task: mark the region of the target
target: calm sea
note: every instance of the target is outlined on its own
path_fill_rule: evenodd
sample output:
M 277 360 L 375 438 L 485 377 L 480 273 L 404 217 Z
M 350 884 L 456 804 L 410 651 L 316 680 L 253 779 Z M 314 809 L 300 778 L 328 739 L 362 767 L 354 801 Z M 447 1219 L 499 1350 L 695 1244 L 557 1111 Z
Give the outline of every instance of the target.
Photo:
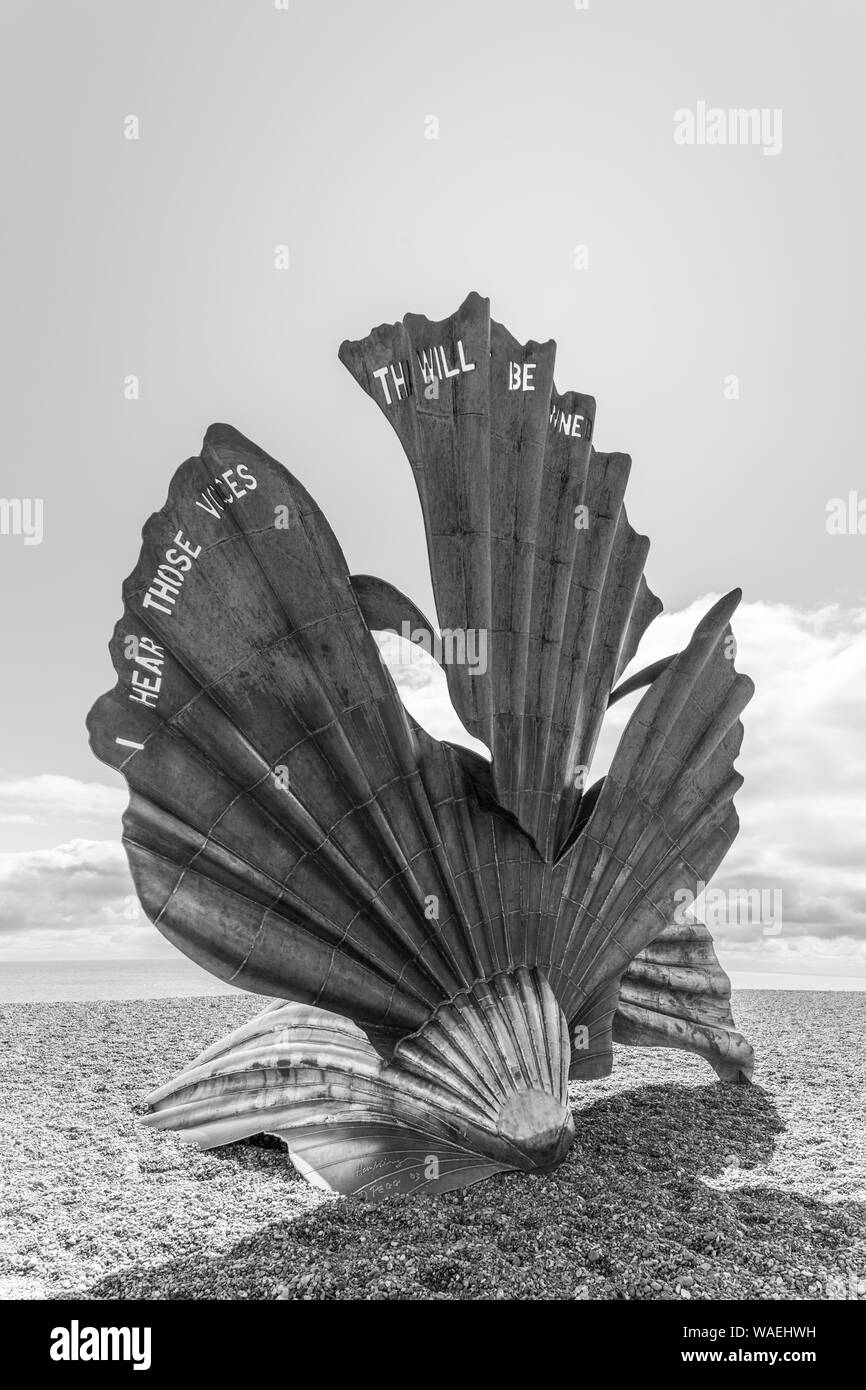
M 98 999 L 130 999 L 201 995 L 233 994 L 238 992 L 178 954 L 177 960 L 86 960 L 30 962 L 0 962 L 0 1002 L 63 1001 Z
M 229 994 L 238 993 L 232 986 L 225 985 L 178 953 L 176 960 L 96 960 L 0 962 L 0 1002 L 12 1002 L 149 998 Z M 784 975 L 771 973 L 731 972 L 735 990 L 863 990 L 866 986 L 865 979 Z

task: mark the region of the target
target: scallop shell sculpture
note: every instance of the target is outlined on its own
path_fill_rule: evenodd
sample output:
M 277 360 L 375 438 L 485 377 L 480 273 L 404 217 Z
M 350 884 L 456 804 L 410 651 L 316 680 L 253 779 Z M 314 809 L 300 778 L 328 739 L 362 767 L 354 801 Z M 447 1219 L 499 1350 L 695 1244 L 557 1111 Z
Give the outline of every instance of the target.
M 567 1082 L 609 1074 L 613 1043 L 685 1047 L 708 1059 L 723 1080 L 748 1080 L 753 1051 L 732 1025 L 730 989 L 704 925 L 677 912 L 678 891 L 710 880 L 739 829 L 732 799 L 742 780 L 733 769 L 752 683 L 733 669 L 730 620 L 740 594 L 727 595 L 705 615 L 684 650 L 620 682 L 660 604 L 642 576 L 648 545 L 629 525 L 623 503 L 630 459 L 593 450 L 594 401 L 553 387 L 554 343 L 519 343 L 489 317 L 489 302 L 473 293 L 452 317 L 437 324 L 414 314 L 341 347 L 340 358 L 391 421 L 410 460 L 422 505 L 440 629 L 385 579 L 350 575 L 337 541 L 315 501 L 289 472 L 229 426 L 210 427 L 200 453 L 177 469 L 164 507 L 148 521 L 111 646 L 118 682 L 92 709 L 88 723 L 95 755 L 124 773 L 130 792 L 123 839 L 143 909 L 167 938 L 216 977 L 276 1001 L 148 1098 L 147 1122 L 209 1148 L 263 1132 L 280 1135 L 300 1172 L 338 1193 L 440 1192 L 507 1170 L 544 1170 L 561 1162 L 573 1138 Z M 438 636 L 451 699 L 467 730 L 489 747 L 491 760 L 431 737 L 406 711 L 371 633 L 408 624 Z M 585 777 L 609 703 L 645 686 L 605 777 L 587 788 Z M 468 633 L 484 634 L 486 662 L 460 660 Z

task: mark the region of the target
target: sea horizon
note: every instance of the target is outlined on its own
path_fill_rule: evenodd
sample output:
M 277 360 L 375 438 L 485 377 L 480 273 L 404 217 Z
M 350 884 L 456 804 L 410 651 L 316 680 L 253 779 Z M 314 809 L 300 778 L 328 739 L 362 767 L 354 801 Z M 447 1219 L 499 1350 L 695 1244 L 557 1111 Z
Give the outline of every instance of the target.
M 243 994 L 247 992 L 216 978 L 181 955 L 175 959 L 131 958 L 82 958 L 0 961 L 0 1003 L 47 1002 L 83 1002 L 88 1000 L 137 999 Z M 866 978 L 841 976 L 733 970 L 729 972 L 733 991 L 759 991 L 866 992 Z

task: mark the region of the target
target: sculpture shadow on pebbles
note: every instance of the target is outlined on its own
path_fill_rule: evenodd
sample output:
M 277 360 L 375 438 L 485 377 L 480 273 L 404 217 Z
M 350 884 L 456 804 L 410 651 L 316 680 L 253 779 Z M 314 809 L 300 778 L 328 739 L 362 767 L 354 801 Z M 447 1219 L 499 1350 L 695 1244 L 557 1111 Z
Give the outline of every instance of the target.
M 269 1223 L 218 1255 L 200 1253 L 154 1266 L 140 1264 L 96 1282 L 80 1292 L 87 1298 L 217 1299 L 221 1298 L 422 1299 L 569 1298 L 616 1299 L 810 1297 L 809 1284 L 818 1281 L 824 1298 L 827 1271 L 842 1271 L 865 1210 L 859 1202 L 825 1204 L 800 1194 L 749 1184 L 749 1173 L 770 1161 L 782 1124 L 774 1104 L 758 1086 L 744 1090 L 676 1083 L 647 1086 L 594 1100 L 584 1086 L 574 1110 L 576 1140 L 566 1161 L 550 1175 L 501 1175 L 476 1188 L 444 1195 L 434 1204 L 421 1197 L 389 1197 L 374 1205 L 359 1199 L 328 1200 L 292 1219 Z M 225 1149 L 225 1157 L 243 1163 L 272 1157 L 248 1144 Z M 794 1265 L 807 1271 L 798 1290 Z

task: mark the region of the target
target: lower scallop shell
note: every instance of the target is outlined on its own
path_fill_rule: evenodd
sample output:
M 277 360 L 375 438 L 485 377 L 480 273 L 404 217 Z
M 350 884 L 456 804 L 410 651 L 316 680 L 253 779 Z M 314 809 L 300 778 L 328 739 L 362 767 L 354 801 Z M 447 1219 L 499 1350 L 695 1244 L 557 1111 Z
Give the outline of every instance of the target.
M 181 1137 L 206 1149 L 264 1132 L 283 1138 L 296 1166 L 310 1181 L 334 1191 L 378 1196 L 418 1191 L 435 1192 L 469 1184 L 503 1170 L 544 1170 L 560 1163 L 574 1138 L 567 1093 L 570 1043 L 565 1019 L 544 975 L 522 968 L 479 983 L 442 1006 L 419 1031 L 400 1041 L 389 1058 L 383 1058 L 361 1030 L 347 1020 L 313 1006 L 278 1003 L 202 1054 L 188 1069 L 148 1098 L 148 1123 L 177 1130 Z

